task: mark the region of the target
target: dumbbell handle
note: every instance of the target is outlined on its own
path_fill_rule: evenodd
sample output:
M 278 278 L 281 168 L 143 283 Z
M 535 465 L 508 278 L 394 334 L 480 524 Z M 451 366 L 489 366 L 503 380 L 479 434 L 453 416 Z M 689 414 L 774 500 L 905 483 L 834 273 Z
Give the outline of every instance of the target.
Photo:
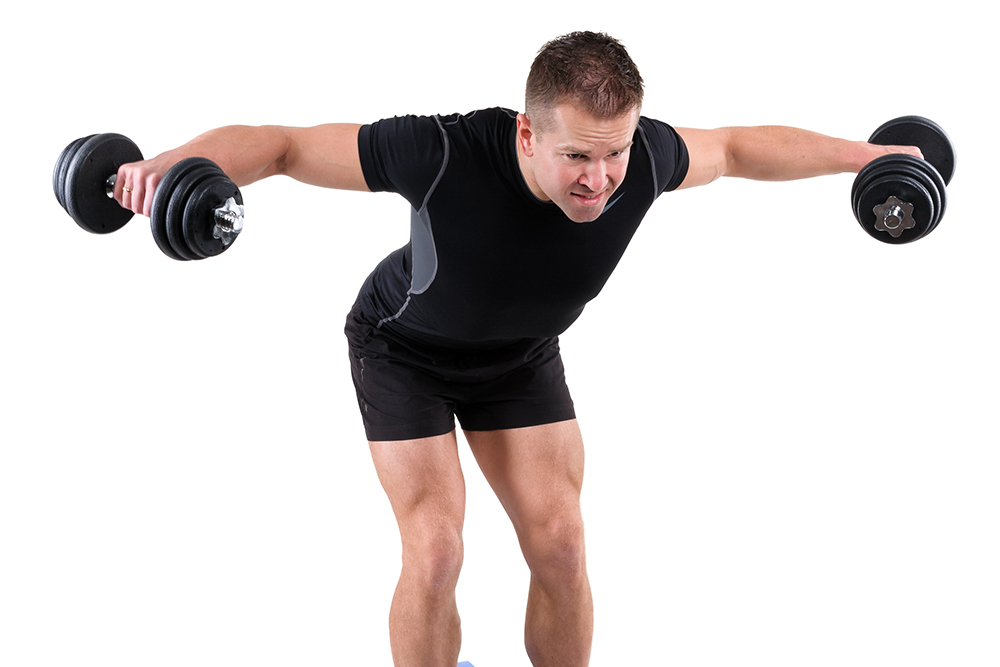
M 899 206 L 894 204 L 890 204 L 884 214 L 883 218 L 886 225 L 889 229 L 894 229 L 898 227 L 902 224 L 905 217 L 904 210 Z
M 213 230 L 213 236 L 221 241 L 225 246 L 229 246 L 243 229 L 245 209 L 243 205 L 238 204 L 234 197 L 229 197 L 222 206 L 213 210 L 215 223 Z M 109 198 L 113 198 L 114 189 L 118 174 L 111 174 L 106 181 L 106 193 Z

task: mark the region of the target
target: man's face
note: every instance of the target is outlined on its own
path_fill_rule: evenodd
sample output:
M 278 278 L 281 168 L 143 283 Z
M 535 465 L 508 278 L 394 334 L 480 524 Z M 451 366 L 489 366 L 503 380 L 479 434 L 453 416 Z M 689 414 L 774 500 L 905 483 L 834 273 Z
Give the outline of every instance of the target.
M 598 119 L 568 102 L 555 107 L 541 132 L 534 128 L 527 116 L 519 115 L 517 133 L 520 165 L 528 186 L 539 199 L 554 202 L 573 222 L 592 222 L 600 216 L 613 193 L 621 183 L 626 173 L 632 140 L 639 118 L 638 108 L 613 119 Z

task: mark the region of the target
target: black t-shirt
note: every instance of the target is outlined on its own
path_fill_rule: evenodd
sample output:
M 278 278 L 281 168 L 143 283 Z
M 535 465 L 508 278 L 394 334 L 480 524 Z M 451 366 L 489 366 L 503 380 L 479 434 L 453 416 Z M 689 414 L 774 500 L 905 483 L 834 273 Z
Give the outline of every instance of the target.
M 411 241 L 381 262 L 365 283 L 359 296 L 362 313 L 373 322 L 419 342 L 458 347 L 489 347 L 520 339 L 556 336 L 565 330 L 601 290 L 620 259 L 648 208 L 661 193 L 677 188 L 687 173 L 687 148 L 671 126 L 642 116 L 635 134 L 626 175 L 596 222 L 574 223 L 554 203 L 538 200 L 525 182 L 517 160 L 516 112 L 496 107 L 463 115 L 394 118 L 363 126 L 358 136 L 361 164 L 369 190 L 399 192 L 411 204 Z

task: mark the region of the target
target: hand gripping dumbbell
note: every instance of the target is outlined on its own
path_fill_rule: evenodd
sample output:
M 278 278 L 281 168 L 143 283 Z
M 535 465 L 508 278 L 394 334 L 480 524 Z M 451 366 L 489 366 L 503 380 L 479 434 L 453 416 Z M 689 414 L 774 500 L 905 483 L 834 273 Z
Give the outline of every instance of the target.
M 244 207 L 240 191 L 216 164 L 204 158 L 193 157 L 180 161 L 167 171 L 155 190 L 150 219 L 152 234 L 161 252 L 176 260 L 195 260 L 215 256 L 229 248 L 243 228 Z M 133 217 L 133 213 L 119 205 L 112 197 L 117 172 L 120 165 L 143 160 L 141 152 L 131 140 L 119 134 L 100 134 L 81 138 L 69 144 L 58 157 L 52 176 L 53 188 L 57 200 L 81 228 L 94 233 L 103 234 L 117 231 Z
M 955 172 L 955 148 L 942 128 L 928 119 L 916 116 L 906 116 L 889 121 L 877 129 L 868 141 L 872 144 L 914 146 L 920 147 L 924 160 L 906 154 L 893 154 L 880 157 L 867 164 L 857 175 L 852 188 L 852 206 L 855 216 L 864 229 L 877 240 L 892 244 L 908 243 L 924 237 L 936 228 L 946 209 L 946 187 Z

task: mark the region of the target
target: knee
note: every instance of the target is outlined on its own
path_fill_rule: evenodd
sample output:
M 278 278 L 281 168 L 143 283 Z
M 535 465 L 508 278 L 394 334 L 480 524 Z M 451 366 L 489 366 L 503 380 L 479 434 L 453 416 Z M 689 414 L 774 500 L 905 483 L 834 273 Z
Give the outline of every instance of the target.
M 532 528 L 524 542 L 524 555 L 533 576 L 542 580 L 556 583 L 571 584 L 586 578 L 584 533 L 582 520 L 578 516 L 552 519 Z
M 464 546 L 460 531 L 438 529 L 423 533 L 420 538 L 403 545 L 403 570 L 414 580 L 416 584 L 430 595 L 447 594 L 455 589 L 464 559 Z

